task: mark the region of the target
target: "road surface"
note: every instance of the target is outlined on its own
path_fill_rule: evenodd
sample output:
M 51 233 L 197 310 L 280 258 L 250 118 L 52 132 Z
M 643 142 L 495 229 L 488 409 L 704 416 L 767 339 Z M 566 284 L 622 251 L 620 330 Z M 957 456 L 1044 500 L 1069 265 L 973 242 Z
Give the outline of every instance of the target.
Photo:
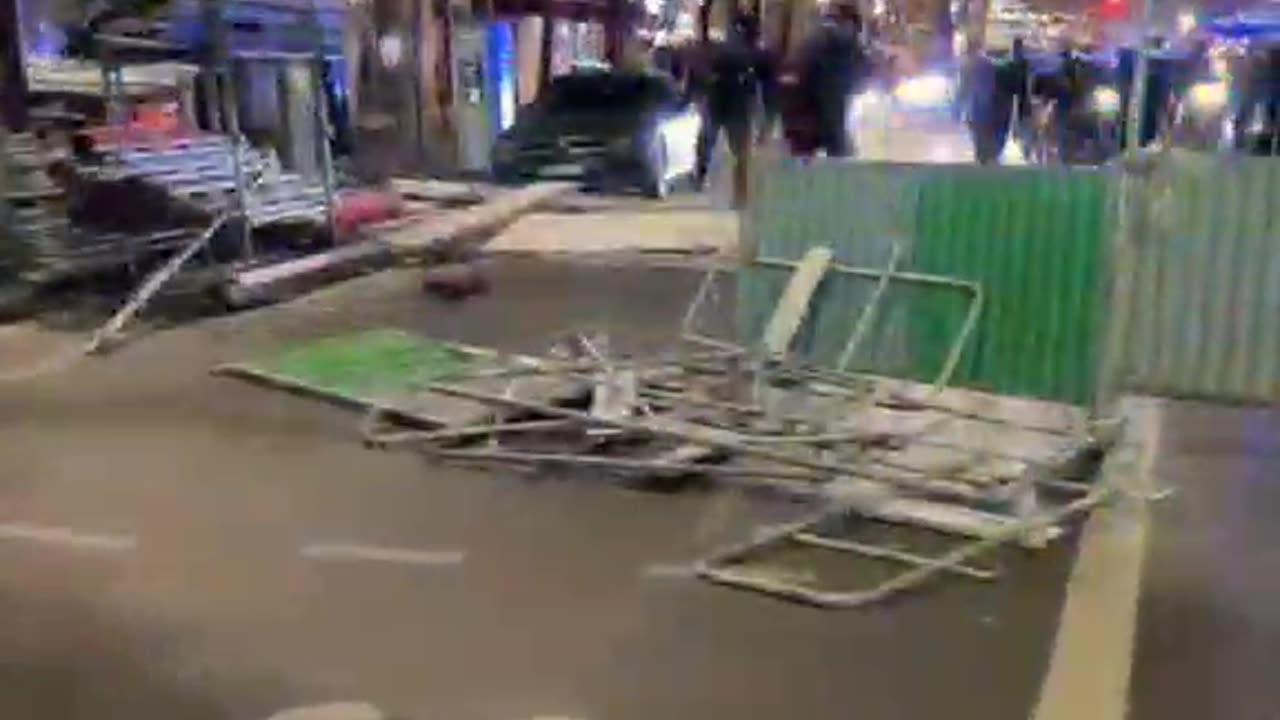
M 366 700 L 409 720 L 732 718 L 1023 718 L 1033 706 L 1069 564 L 1069 543 L 1033 560 L 1015 552 L 1002 562 L 1018 581 L 992 586 L 950 582 L 909 601 L 861 613 L 828 613 L 712 586 L 687 577 L 687 566 L 701 553 L 764 520 L 790 517 L 804 508 L 759 503 L 730 492 L 644 493 L 590 478 L 530 480 L 514 473 L 435 465 L 411 453 L 381 452 L 361 448 L 352 413 L 208 373 L 209 367 L 301 339 L 381 324 L 515 350 L 539 350 L 555 332 L 574 325 L 610 327 L 623 345 L 654 347 L 670 339 L 699 272 L 514 262 L 496 268 L 493 294 L 453 306 L 422 297 L 417 270 L 391 271 L 313 296 L 300 305 L 210 321 L 137 339 L 117 353 L 34 382 L 0 389 L 0 717 L 48 720 L 258 720 L 283 707 L 337 700 Z
M 31 382 L 0 387 L 0 717 L 30 720 L 259 720 L 284 707 L 341 700 L 366 700 L 406 720 L 519 720 L 546 717 L 616 720 L 664 718 L 1016 720 L 1036 713 L 1071 569 L 1071 541 L 1032 558 L 1016 551 L 998 558 L 1005 580 L 990 586 L 951 581 L 867 612 L 829 613 L 711 586 L 686 577 L 696 555 L 762 521 L 794 516 L 799 508 L 748 500 L 732 492 L 644 493 L 592 478 L 540 477 L 438 465 L 412 454 L 362 449 L 352 413 L 207 373 L 210 367 L 305 339 L 382 325 L 513 350 L 538 351 L 554 333 L 571 326 L 606 327 L 627 346 L 652 348 L 668 341 L 699 273 L 626 266 L 523 262 L 498 264 L 490 295 L 451 305 L 423 298 L 416 269 L 391 271 L 326 290 L 294 305 L 198 323 L 136 339 L 116 353 Z M 1267 717 L 1280 703 L 1271 662 L 1280 654 L 1275 522 L 1280 421 L 1275 414 L 1176 407 L 1167 423 L 1156 475 L 1179 492 L 1153 510 L 1137 619 L 1118 628 L 1122 667 L 1136 636 L 1132 692 L 1118 699 L 1140 720 Z M 5 334 L 33 352 L 57 347 L 57 333 Z M 1068 707 L 1058 717 L 1086 717 Z

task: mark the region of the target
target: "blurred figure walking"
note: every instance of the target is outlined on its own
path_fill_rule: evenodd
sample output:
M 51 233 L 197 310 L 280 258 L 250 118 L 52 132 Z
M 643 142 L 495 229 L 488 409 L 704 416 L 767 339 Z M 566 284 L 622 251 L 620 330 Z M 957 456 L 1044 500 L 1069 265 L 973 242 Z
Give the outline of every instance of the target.
M 862 27 L 861 16 L 854 4 L 830 3 L 821 21 L 804 44 L 801 54 L 800 84 L 808 106 L 814 114 L 815 135 L 814 150 L 823 150 L 830 157 L 848 157 L 855 153 L 856 144 L 848 120 L 848 109 L 853 96 L 869 73 L 869 61 L 860 39 Z
M 1233 135 L 1236 148 L 1254 155 L 1280 155 L 1280 47 L 1267 47 L 1253 52 L 1246 58 L 1246 63 L 1235 81 L 1238 98 L 1232 120 Z
M 1031 114 L 1031 89 L 1030 67 L 1023 40 L 1015 38 L 1008 57 L 994 57 L 982 55 L 975 59 L 971 79 L 972 105 L 969 118 L 976 159 L 980 164 L 998 163 L 1007 143 L 1012 123 L 1020 130 L 1029 122 Z
M 699 189 L 705 185 L 711 157 L 720 134 L 724 133 L 734 160 L 734 204 L 740 207 L 745 203 L 749 179 L 754 127 L 764 128 L 768 126 L 774 113 L 776 68 L 771 55 L 758 46 L 759 30 L 758 19 L 746 13 L 735 17 L 728 39 L 709 46 L 704 63 L 693 84 L 693 92 L 703 97 L 703 125 L 698 139 L 695 181 Z

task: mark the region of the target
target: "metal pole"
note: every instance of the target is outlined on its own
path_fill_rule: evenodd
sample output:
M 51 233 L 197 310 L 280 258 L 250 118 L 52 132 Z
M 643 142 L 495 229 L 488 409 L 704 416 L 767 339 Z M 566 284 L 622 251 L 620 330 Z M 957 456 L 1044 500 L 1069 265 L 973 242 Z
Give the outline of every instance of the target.
M 336 241 L 335 179 L 331 141 L 333 131 L 327 105 L 327 95 L 324 80 L 325 57 L 324 50 L 324 35 L 316 0 L 311 0 L 309 20 L 312 26 L 315 57 L 312 70 L 312 97 L 318 147 L 324 195 L 326 223 L 330 238 Z
M 1149 59 L 1144 36 L 1139 43 L 1134 65 L 1134 73 L 1131 79 L 1129 103 L 1126 111 L 1126 131 L 1124 141 L 1124 151 L 1131 153 L 1139 149 L 1141 144 L 1141 123 L 1145 98 L 1148 83 Z M 1154 0 L 1136 0 L 1142 5 L 1141 26 L 1144 32 L 1149 28 L 1153 12 Z
M 1103 353 L 1092 409 L 1093 417 L 1109 417 L 1115 413 L 1127 364 L 1133 312 L 1132 283 L 1137 261 L 1136 257 L 1138 236 L 1141 231 L 1139 220 L 1142 187 L 1136 162 L 1141 142 L 1141 125 L 1149 65 L 1147 53 L 1141 42 L 1135 60 L 1128 106 L 1125 110 L 1126 124 L 1119 191 L 1117 199 L 1117 227 L 1112 243 L 1111 281 L 1109 291 L 1108 331 L 1104 341 Z M 1148 28 L 1154 12 L 1154 0 L 1137 0 L 1141 5 L 1141 28 Z
M 241 131 L 238 113 L 236 89 L 233 73 L 229 67 L 224 66 L 220 71 L 224 79 L 223 91 L 224 109 L 224 116 L 227 122 L 227 130 L 230 136 L 230 148 L 235 189 L 234 210 L 240 221 L 242 260 L 252 261 L 255 255 L 248 203 L 249 186 L 243 165 L 243 155 L 241 151 Z
M 104 109 L 104 119 L 108 130 L 117 126 L 117 118 L 114 80 L 111 67 L 112 60 L 107 52 L 100 54 L 100 69 Z M 123 132 L 116 138 L 117 146 L 114 152 L 107 155 L 109 164 L 115 165 L 117 159 L 122 158 L 124 141 Z
M 241 150 L 241 131 L 239 119 L 236 86 L 232 69 L 229 62 L 225 21 L 218 1 L 205 0 L 204 13 L 212 40 L 212 66 L 218 79 L 219 93 L 218 102 L 221 107 L 226 130 L 228 134 L 235 190 L 235 197 L 233 201 L 233 214 L 239 218 L 239 227 L 241 251 L 241 260 L 251 262 L 255 256 L 248 205 L 248 183 L 243 165 L 243 156 Z

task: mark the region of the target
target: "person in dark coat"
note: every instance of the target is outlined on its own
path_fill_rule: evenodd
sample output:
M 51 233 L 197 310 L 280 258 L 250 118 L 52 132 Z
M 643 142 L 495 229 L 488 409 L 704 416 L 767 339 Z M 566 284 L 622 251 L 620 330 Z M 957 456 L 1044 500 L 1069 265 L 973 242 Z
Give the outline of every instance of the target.
M 970 134 L 974 148 L 975 160 L 981 164 L 992 164 L 998 160 L 1003 143 L 1003 139 L 1000 134 L 996 117 L 999 113 L 997 106 L 997 70 L 996 61 L 988 55 L 982 54 L 974 57 L 969 69 L 968 90 L 972 104 L 968 116 Z
M 1167 110 L 1176 87 L 1175 64 L 1168 58 L 1155 52 L 1159 47 L 1154 45 L 1147 52 L 1147 70 L 1145 90 L 1139 110 L 1139 147 L 1146 147 L 1155 141 L 1168 121 Z M 1120 51 L 1117 72 L 1123 114 L 1121 119 L 1122 137 L 1127 142 L 1130 99 L 1139 58 L 1135 49 L 1126 48 Z
M 860 42 L 861 20 L 859 13 L 852 5 L 837 5 L 823 18 L 807 41 L 802 51 L 801 83 L 808 98 L 808 103 L 816 117 L 816 149 L 823 149 L 829 157 L 846 157 L 853 154 L 855 144 L 847 121 L 849 102 L 868 72 L 869 62 Z
M 729 37 L 723 42 L 710 46 L 693 92 L 702 96 L 704 107 L 702 128 L 698 139 L 695 181 L 699 187 L 704 186 L 712 152 L 721 133 L 725 135 L 734 158 L 735 203 L 744 202 L 747 187 L 754 126 L 766 126 L 773 113 L 776 66 L 767 52 L 758 46 L 758 24 L 754 16 L 743 14 L 736 17 Z
M 975 150 L 975 159 L 982 164 L 998 163 L 1006 145 L 1015 112 L 1020 125 L 1030 119 L 1030 66 L 1022 39 L 1014 39 L 1010 55 L 1005 58 L 994 58 L 984 55 L 976 59 L 971 80 L 973 106 L 970 115 L 970 128 Z
M 1094 68 L 1070 46 L 1060 52 L 1058 69 L 1052 76 L 1045 78 L 1040 88 L 1041 92 L 1055 102 L 1053 131 L 1056 137 L 1057 152 L 1060 160 L 1069 163 L 1080 156 L 1081 150 L 1096 131 L 1096 123 L 1090 119 L 1090 101 L 1098 79 Z
M 1240 101 L 1232 119 L 1236 147 L 1255 154 L 1272 155 L 1280 154 L 1280 47 L 1273 47 L 1254 54 L 1238 79 Z M 1253 132 L 1253 120 L 1261 113 L 1261 132 Z
M 1022 38 L 1014 38 L 1009 59 L 1001 66 L 997 79 L 1002 96 L 1007 97 L 1011 107 L 1010 115 L 1016 131 L 1020 136 L 1023 129 L 1027 127 L 1032 118 L 1032 102 L 1033 74 L 1030 60 L 1026 52 L 1025 44 Z

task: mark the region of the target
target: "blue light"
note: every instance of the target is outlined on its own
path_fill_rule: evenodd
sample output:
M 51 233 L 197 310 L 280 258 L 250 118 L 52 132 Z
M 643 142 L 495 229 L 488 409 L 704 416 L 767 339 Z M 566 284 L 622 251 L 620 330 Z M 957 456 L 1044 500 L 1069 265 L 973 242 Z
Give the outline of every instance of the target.
M 29 55 L 36 59 L 54 59 L 62 56 L 66 43 L 65 35 L 57 26 L 42 20 L 38 25 L 36 36 L 29 49 Z
M 514 30 L 513 24 L 509 22 L 495 22 L 490 25 L 488 36 L 488 86 L 494 90 L 494 97 L 490 100 L 492 116 L 496 121 L 496 130 L 500 132 L 510 127 L 515 122 L 516 108 L 516 91 L 517 75 Z

